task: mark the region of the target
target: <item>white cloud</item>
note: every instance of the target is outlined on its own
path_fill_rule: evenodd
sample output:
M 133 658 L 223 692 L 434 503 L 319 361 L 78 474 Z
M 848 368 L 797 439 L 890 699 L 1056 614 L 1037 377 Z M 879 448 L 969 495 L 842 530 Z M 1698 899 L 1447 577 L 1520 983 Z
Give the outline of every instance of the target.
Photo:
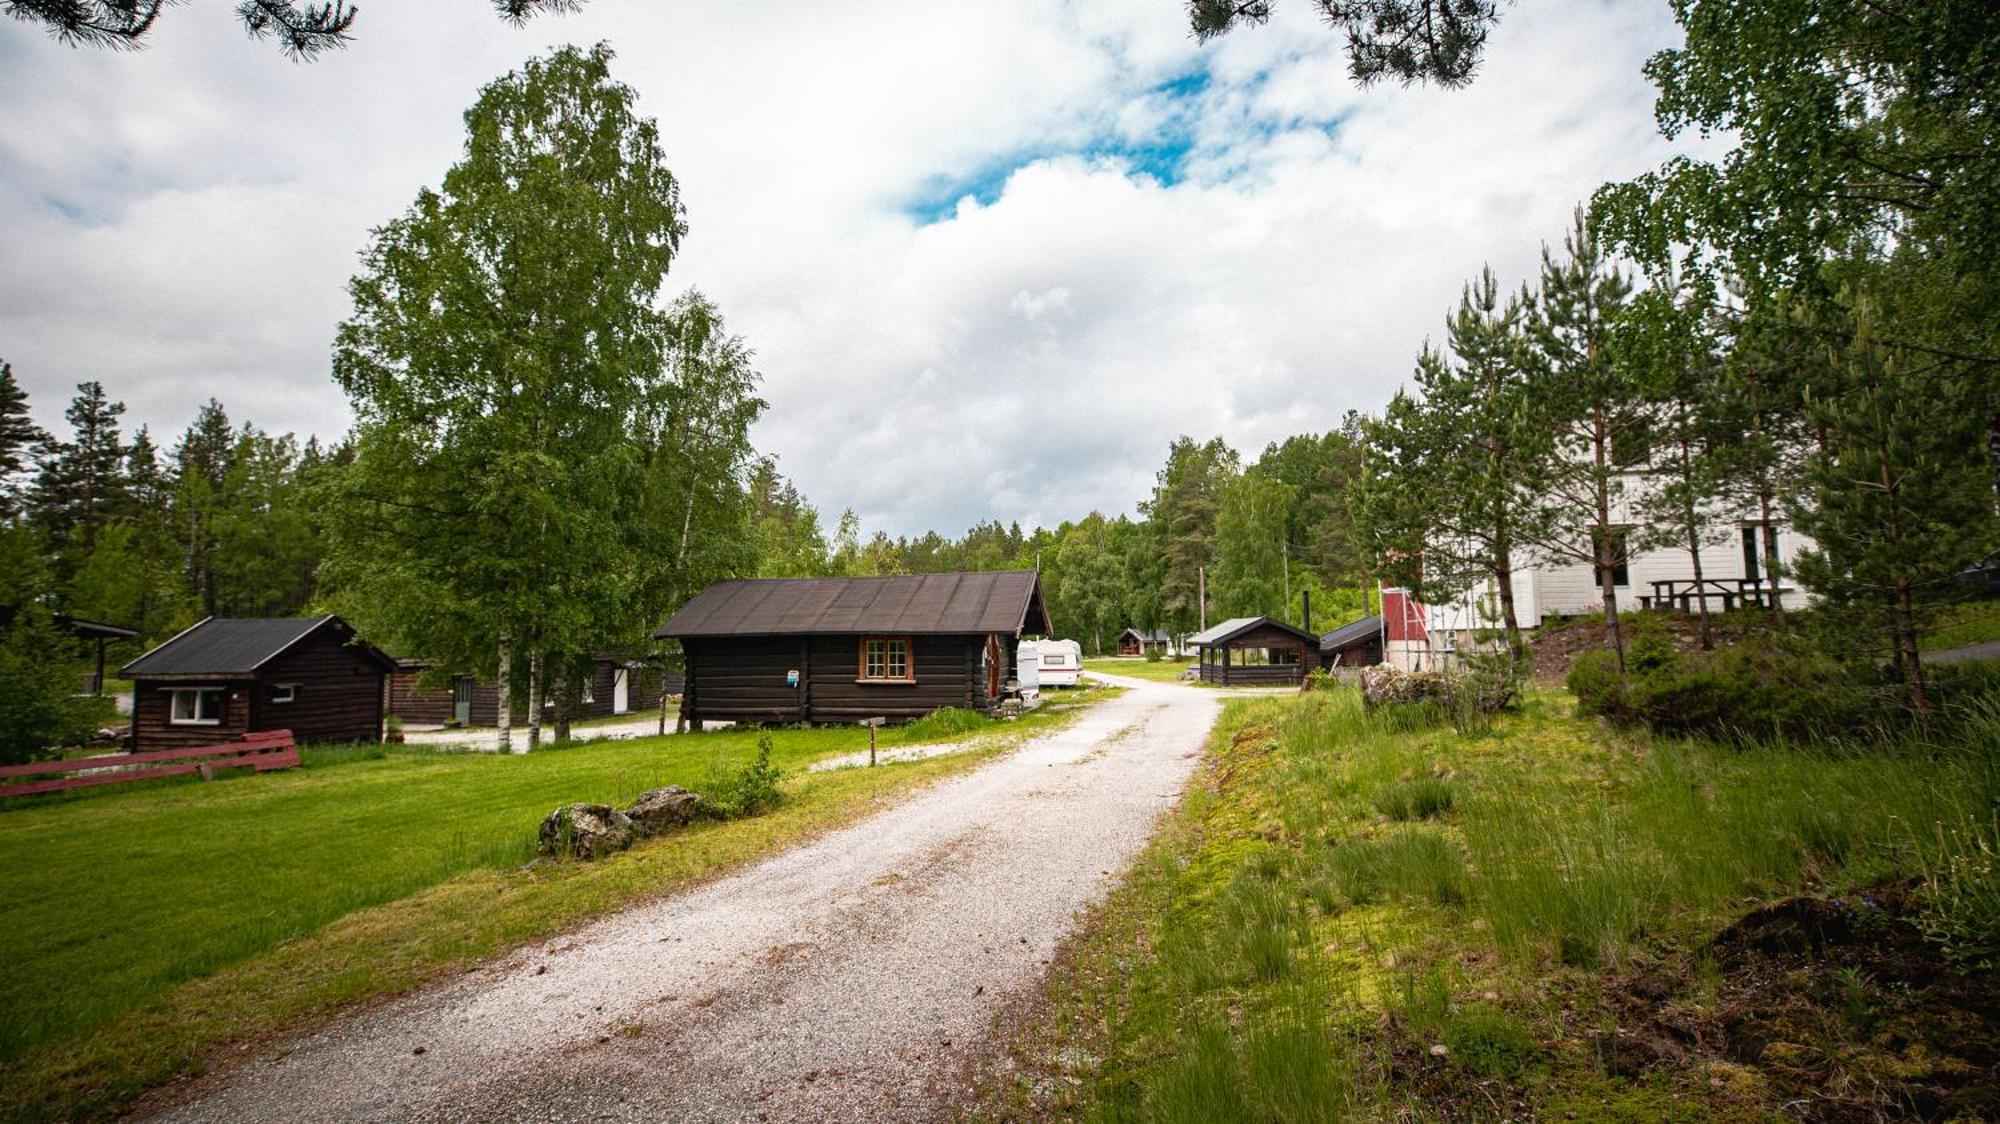
M 458 117 L 481 84 L 555 41 L 610 40 L 682 179 L 693 232 L 670 285 L 700 284 L 757 351 L 772 408 L 756 436 L 829 514 L 853 506 L 873 528 L 954 532 L 983 517 L 1035 523 L 1133 507 L 1176 433 L 1222 434 L 1244 451 L 1384 402 L 1467 279 L 1485 262 L 1516 285 L 1594 186 L 1662 160 L 1639 63 L 1675 33 L 1658 0 L 1541 0 L 1509 8 L 1471 90 L 1354 89 L 1338 40 L 1296 0 L 1270 25 L 1195 47 L 1175 5 L 1150 1 L 801 5 L 770 1 L 711 8 L 593 3 L 581 14 L 510 29 L 474 0 L 366 9 L 352 50 L 298 67 L 203 5 L 168 11 L 148 51 L 120 56 L 59 48 L 9 20 L 0 36 L 0 346 L 51 421 L 76 380 L 98 377 L 168 441 L 210 394 L 267 428 L 337 434 L 348 415 L 327 374 L 327 349 L 365 233 L 439 178 L 462 146 Z M 929 223 L 912 206 L 997 171 L 1003 177 Z M 1146 174 L 1184 145 L 1180 178 L 1167 186 Z

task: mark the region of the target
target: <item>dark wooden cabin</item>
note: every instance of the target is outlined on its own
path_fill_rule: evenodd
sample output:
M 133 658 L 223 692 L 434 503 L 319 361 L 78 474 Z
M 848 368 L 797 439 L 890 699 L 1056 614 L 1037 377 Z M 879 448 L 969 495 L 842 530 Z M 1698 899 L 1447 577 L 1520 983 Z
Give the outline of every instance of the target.
M 398 659 L 389 684 L 389 712 L 407 724 L 488 727 L 497 725 L 498 691 L 494 683 L 469 675 L 441 676 L 434 673 L 434 665 L 421 659 Z M 575 718 L 602 717 L 658 709 L 666 695 L 678 693 L 680 677 L 641 661 L 601 655 L 594 660 L 591 681 L 587 684 Z M 544 720 L 553 721 L 554 701 L 548 698 L 543 705 Z M 517 703 L 513 714 L 515 721 L 526 721 L 525 706 Z
M 1143 630 L 1128 626 L 1120 632 L 1117 641 L 1119 655 L 1127 657 L 1144 656 L 1148 650 L 1155 650 L 1167 655 L 1173 648 L 1171 635 L 1164 629 Z
M 135 752 L 221 743 L 255 730 L 290 729 L 298 741 L 373 741 L 381 738 L 386 678 L 395 666 L 391 658 L 357 638 L 352 628 L 335 616 L 307 619 L 205 619 L 123 667 L 121 674 L 134 683 L 132 735 Z
M 1202 680 L 1223 685 L 1251 686 L 1296 685 L 1303 682 L 1308 660 L 1318 663 L 1319 638 L 1303 629 L 1269 617 L 1250 617 L 1227 620 L 1189 638 L 1189 644 L 1200 651 L 1199 675 Z
M 1325 669 L 1368 667 L 1384 662 L 1384 619 L 1378 615 L 1369 615 L 1322 635 L 1319 642 L 1320 665 Z
M 945 707 L 993 710 L 1016 677 L 1018 644 L 1024 635 L 1047 636 L 1051 630 L 1038 579 L 1032 570 L 852 578 L 735 580 L 711 584 L 662 625 L 656 636 L 681 642 L 687 672 L 680 713 L 696 730 L 706 720 L 772 724 L 853 722 L 874 717 L 906 722 Z

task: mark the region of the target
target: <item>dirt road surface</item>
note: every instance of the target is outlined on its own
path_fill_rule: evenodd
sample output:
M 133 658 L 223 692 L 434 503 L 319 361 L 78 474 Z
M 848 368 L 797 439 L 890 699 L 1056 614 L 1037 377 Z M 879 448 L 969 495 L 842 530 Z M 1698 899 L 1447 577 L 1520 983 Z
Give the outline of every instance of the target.
M 357 1013 L 200 1083 L 162 1118 L 179 1121 L 490 1120 L 876 1121 L 926 1119 L 943 1112 L 1006 1004 L 1032 995 L 1078 912 L 1105 893 L 1186 783 L 1221 702 L 1213 692 L 1123 679 L 1130 693 L 1096 706 L 1075 724 L 863 822 L 695 890 L 620 913 L 546 945 L 531 946 L 437 987 Z

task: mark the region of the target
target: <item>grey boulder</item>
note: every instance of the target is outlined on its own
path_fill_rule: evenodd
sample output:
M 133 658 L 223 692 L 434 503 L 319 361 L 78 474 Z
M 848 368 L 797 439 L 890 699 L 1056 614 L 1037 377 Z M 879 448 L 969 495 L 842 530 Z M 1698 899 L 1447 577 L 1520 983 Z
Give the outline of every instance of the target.
M 543 820 L 539 832 L 538 850 L 543 854 L 584 859 L 592 859 L 629 847 L 638 834 L 633 820 L 623 812 L 607 805 L 580 802 L 559 806 Z
M 701 796 L 677 786 L 672 785 L 645 791 L 624 813 L 641 833 L 651 835 L 689 824 L 698 814 Z

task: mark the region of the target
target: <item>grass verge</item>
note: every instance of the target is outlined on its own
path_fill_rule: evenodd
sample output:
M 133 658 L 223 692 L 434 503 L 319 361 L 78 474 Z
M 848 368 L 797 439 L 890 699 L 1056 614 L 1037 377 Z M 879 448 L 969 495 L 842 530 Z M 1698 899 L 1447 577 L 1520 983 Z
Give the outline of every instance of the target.
M 1795 1102 L 1854 1119 L 1917 1108 L 1919 1115 L 1989 1117 L 2000 1108 L 2000 1005 L 1980 950 L 1994 947 L 1993 801 L 2000 796 L 2000 711 L 1974 717 L 1953 741 L 1874 750 L 1789 746 L 1736 748 L 1612 735 L 1570 716 L 1567 697 L 1542 693 L 1485 734 L 1465 735 L 1363 712 L 1351 692 L 1316 692 L 1299 698 L 1232 701 L 1215 729 L 1204 771 L 1128 878 L 1066 950 L 1041 1015 L 1019 1033 L 1009 1065 L 988 1072 L 975 1115 L 1011 1119 L 1156 1120 L 1414 1118 L 1770 1119 Z
M 1182 672 L 1194 667 L 1195 663 L 1191 660 L 1171 660 L 1149 661 L 1139 658 L 1088 658 L 1083 661 L 1083 670 L 1088 671 L 1134 678 L 1157 682 L 1179 682 Z
M 578 799 L 623 804 L 644 789 L 674 782 L 696 789 L 751 760 L 758 730 L 591 744 L 515 757 L 363 747 L 316 747 L 298 772 L 198 783 L 164 782 L 0 811 L 0 948 L 12 970 L 0 978 L 0 1119 L 67 1118 L 110 1114 L 148 1087 L 201 1071 L 221 1056 L 223 1045 L 267 1036 L 358 1000 L 398 992 L 640 900 L 679 889 L 868 814 L 932 780 L 968 769 L 1019 740 L 1068 721 L 1081 708 L 1072 706 L 1009 723 L 959 723 L 968 752 L 881 767 L 806 774 L 799 766 L 867 744 L 852 728 L 772 731 L 774 762 L 794 772 L 783 808 L 755 818 L 697 825 L 598 863 L 526 866 L 539 818 L 557 804 Z M 885 731 L 887 742 L 937 741 L 935 729 Z

